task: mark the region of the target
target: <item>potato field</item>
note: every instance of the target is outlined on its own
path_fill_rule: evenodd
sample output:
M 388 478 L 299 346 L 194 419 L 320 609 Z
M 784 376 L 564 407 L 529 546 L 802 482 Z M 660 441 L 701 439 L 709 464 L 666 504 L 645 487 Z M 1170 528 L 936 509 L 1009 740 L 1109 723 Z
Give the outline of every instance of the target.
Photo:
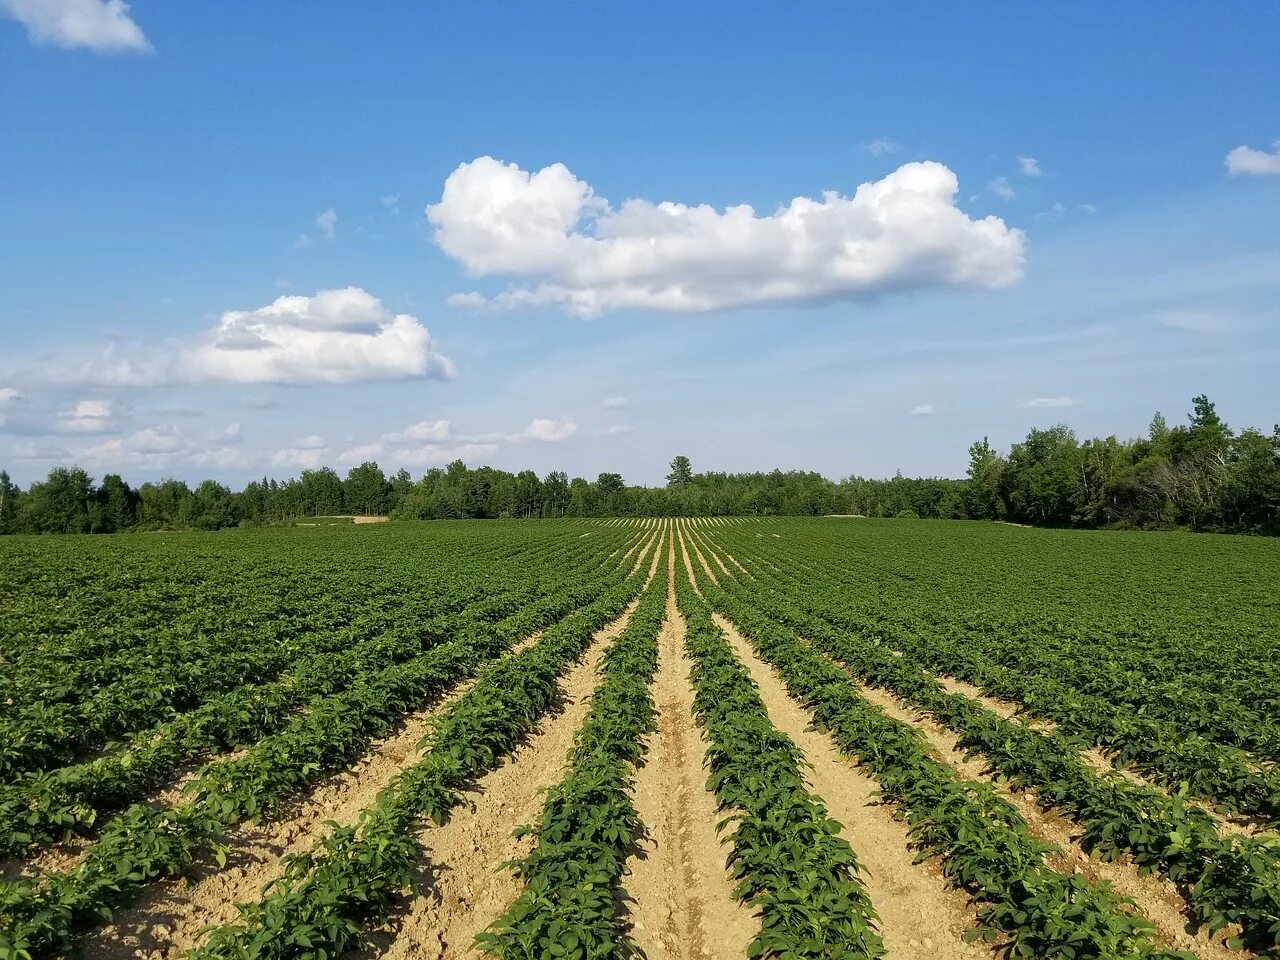
M 1280 543 L 1251 538 L 1036 530 L 1003 524 L 847 518 L 770 519 L 465 521 L 0 540 L 0 960 L 71 956 L 94 958 L 673 958 L 1229 958 L 1280 956 Z

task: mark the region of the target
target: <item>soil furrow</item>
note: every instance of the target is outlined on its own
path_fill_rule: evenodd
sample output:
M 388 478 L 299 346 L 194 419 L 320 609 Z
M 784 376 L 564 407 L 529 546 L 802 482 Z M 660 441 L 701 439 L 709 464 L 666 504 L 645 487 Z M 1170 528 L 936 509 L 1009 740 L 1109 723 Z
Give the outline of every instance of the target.
M 693 692 L 690 680 L 691 663 L 684 648 L 685 625 L 674 600 L 675 553 L 668 555 L 672 586 L 668 593 L 666 618 L 659 636 L 659 661 L 652 694 L 658 709 L 657 732 L 649 738 L 647 755 L 634 780 L 633 801 L 647 828 L 647 837 L 624 880 L 634 941 L 650 960 L 736 960 L 743 956 L 760 923 L 752 911 L 734 899 L 732 881 L 724 865 L 731 847 L 718 836 L 715 825 L 721 819 L 714 796 L 708 791 L 703 761 L 707 745 L 693 717 Z
M 564 699 L 559 713 L 544 720 L 540 730 L 503 765 L 480 780 L 444 826 L 424 825 L 417 834 L 421 850 L 417 879 L 423 892 L 387 924 L 372 932 L 370 948 L 359 956 L 428 959 L 483 956 L 474 946 L 474 937 L 502 915 L 521 892 L 522 882 L 504 863 L 526 856 L 535 838 L 513 839 L 515 829 L 536 820 L 545 799 L 542 791 L 563 776 L 574 737 L 590 707 L 590 698 L 599 682 L 600 661 L 613 639 L 624 630 L 637 604 L 634 600 L 620 617 L 596 633 L 584 659 L 567 673 L 560 684 Z
M 260 898 L 263 888 L 283 874 L 282 858 L 307 851 L 332 829 L 330 824 L 351 825 L 382 788 L 418 758 L 417 743 L 430 732 L 432 720 L 473 686 L 476 678 L 463 682 L 430 708 L 409 714 L 395 733 L 376 741 L 354 766 L 330 778 L 289 809 L 287 815 L 269 822 L 240 825 L 230 832 L 228 861 L 224 869 L 211 866 L 196 873 L 189 884 L 179 881 L 161 883 L 148 888 L 135 906 L 117 913 L 114 922 L 99 929 L 85 940 L 85 955 L 105 960 L 144 957 L 154 960 L 174 958 L 201 942 L 207 927 L 233 922 L 238 918 L 236 904 Z M 522 640 L 512 651 L 523 650 L 539 640 L 540 632 Z
M 1226 930 L 1212 939 L 1203 931 L 1197 934 L 1190 933 L 1191 919 L 1185 901 L 1173 884 L 1154 875 L 1141 875 L 1135 865 L 1127 859 L 1111 862 L 1094 859 L 1075 842 L 1079 828 L 1066 818 L 1041 808 L 1034 790 L 1012 791 L 1005 782 L 986 774 L 986 765 L 980 757 L 966 758 L 957 747 L 957 737 L 932 719 L 909 707 L 890 693 L 858 684 L 860 693 L 884 713 L 919 730 L 931 745 L 936 758 L 949 765 L 964 778 L 989 782 L 1016 807 L 1036 837 L 1061 848 L 1061 852 L 1050 856 L 1049 865 L 1062 872 L 1078 872 L 1093 880 L 1108 880 L 1119 893 L 1134 900 L 1142 913 L 1156 928 L 1158 939 L 1169 947 L 1189 951 L 1207 960 L 1240 960 L 1241 952 L 1227 949 L 1222 940 L 1238 931 Z
M 811 729 L 811 719 L 803 707 L 790 697 L 775 669 L 760 659 L 750 644 L 725 617 L 716 614 L 713 619 L 726 635 L 742 663 L 748 667 L 776 727 L 798 744 L 810 766 L 809 779 L 811 788 L 842 827 L 841 835 L 851 844 L 862 866 L 862 878 L 880 919 L 879 927 L 888 960 L 948 960 L 976 960 L 995 956 L 992 948 L 962 941 L 963 932 L 976 925 L 976 912 L 970 907 L 966 896 L 949 886 L 934 862 L 915 863 L 906 825 L 895 819 L 890 809 L 877 800 L 878 783 L 841 755 L 829 735 Z

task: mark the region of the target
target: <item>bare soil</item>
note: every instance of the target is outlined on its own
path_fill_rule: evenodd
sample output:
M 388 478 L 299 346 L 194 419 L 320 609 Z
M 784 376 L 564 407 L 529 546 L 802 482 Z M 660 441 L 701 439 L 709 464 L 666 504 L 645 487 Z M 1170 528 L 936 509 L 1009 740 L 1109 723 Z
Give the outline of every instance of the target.
M 759 929 L 758 917 L 732 897 L 733 884 L 724 866 L 730 847 L 718 837 L 715 825 L 721 818 L 714 797 L 707 789 L 703 763 L 707 744 L 693 717 L 693 691 L 689 677 L 691 664 L 684 646 L 686 626 L 676 606 L 673 586 L 668 593 L 666 619 L 659 637 L 659 663 L 652 693 L 658 710 L 657 732 L 648 739 L 648 753 L 634 780 L 633 801 L 647 828 L 647 838 L 623 882 L 633 939 L 650 960 L 697 960 L 745 957 L 747 945 Z M 675 579 L 674 553 L 669 554 L 669 571 Z

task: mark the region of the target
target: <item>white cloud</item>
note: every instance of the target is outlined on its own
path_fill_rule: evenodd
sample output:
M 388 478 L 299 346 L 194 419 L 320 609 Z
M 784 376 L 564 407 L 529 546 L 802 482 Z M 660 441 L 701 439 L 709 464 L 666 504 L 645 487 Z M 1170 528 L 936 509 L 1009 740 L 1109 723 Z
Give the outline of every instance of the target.
M 420 442 L 421 443 L 438 443 L 447 440 L 451 434 L 451 425 L 449 420 L 442 420 L 423 421 L 413 424 L 401 431 L 384 434 L 382 438 L 384 442 L 396 444 Z
M 90 361 L 44 364 L 29 377 L 51 377 L 59 381 L 118 386 L 152 386 L 174 384 L 343 384 L 423 378 L 451 378 L 456 373 L 452 361 L 435 351 L 428 329 L 410 314 L 392 314 L 379 299 L 357 287 L 322 291 L 312 296 L 282 296 L 263 308 L 226 311 L 213 328 L 196 337 L 155 345 L 114 345 Z
M 478 458 L 490 456 L 498 450 L 498 445 L 491 443 L 463 443 L 454 445 L 444 445 L 428 444 L 421 447 L 394 451 L 389 456 L 390 462 L 399 465 L 434 466 L 446 464 L 456 460 L 473 461 Z
M 1084 212 L 1091 214 L 1097 213 L 1097 207 L 1091 203 L 1085 203 L 1080 205 L 1080 209 Z
M 930 416 L 934 415 L 938 412 L 935 404 L 922 404 L 914 407 L 910 410 L 910 416 Z
M 519 436 L 524 439 L 546 442 L 558 442 L 568 439 L 578 430 L 576 423 L 568 418 L 535 418 L 531 422 Z
M 328 450 L 322 438 L 314 435 L 298 439 L 292 446 L 278 450 L 271 455 L 270 462 L 272 466 L 285 467 L 313 468 L 320 466 Z
M 121 0 L 0 0 L 0 9 L 23 24 L 33 42 L 69 48 L 84 47 L 100 53 L 148 52 L 153 49 L 142 31 L 129 15 L 129 5 Z
M 242 427 L 239 421 L 228 425 L 222 433 L 222 437 L 230 441 L 237 441 L 241 438 L 242 432 Z
M 1074 398 L 1066 396 L 1042 397 L 1025 400 L 1018 403 L 1017 408 L 1026 409 L 1066 408 L 1079 405 L 1080 401 Z
M 112 409 L 110 401 L 98 399 L 80 400 L 72 409 L 58 412 L 57 427 L 63 431 L 77 433 L 104 433 L 112 428 Z
M 877 137 L 871 140 L 861 142 L 858 147 L 864 152 L 874 157 L 879 157 L 898 152 L 901 148 L 900 144 L 887 137 Z
M 22 402 L 26 399 L 24 394 L 15 389 L 16 388 L 5 388 L 0 388 L 0 406 L 15 405 Z
M 447 179 L 440 202 L 426 208 L 437 244 L 475 276 L 503 275 L 533 278 L 536 286 L 511 288 L 496 299 L 500 305 L 558 304 L 583 317 L 628 307 L 687 312 L 765 304 L 831 301 L 898 290 L 945 285 L 993 287 L 1011 284 L 1021 277 L 1026 235 L 993 216 L 974 221 L 954 205 L 958 182 L 950 169 L 936 162 L 908 163 L 879 181 L 862 184 L 850 198 L 829 191 L 819 199 L 797 198 L 771 215 L 759 217 L 749 205 L 717 208 L 631 199 L 616 210 L 560 163 L 532 173 L 485 156 L 459 166 Z M 479 293 L 452 298 L 453 305 L 482 303 Z
M 390 211 L 393 215 L 398 216 L 400 213 L 400 194 L 394 194 L 392 195 L 381 195 L 379 199 L 383 207 Z
M 614 424 L 607 427 L 602 431 L 602 435 L 607 436 L 614 436 L 629 434 L 633 429 L 630 425 L 624 424 Z
M 329 208 L 317 215 L 315 222 L 325 239 L 332 240 L 336 237 L 336 225 L 339 218 L 333 208 Z
M 313 239 L 306 233 L 300 233 L 291 245 L 293 249 L 304 249 L 314 245 Z
M 1016 191 L 1005 176 L 1001 175 L 989 182 L 988 189 L 993 193 L 1006 200 L 1016 197 Z
M 1280 175 L 1280 140 L 1276 140 L 1271 153 L 1241 145 L 1231 150 L 1224 159 L 1228 173 L 1232 175 Z
M 1038 159 L 1030 157 L 1020 156 L 1017 158 L 1019 166 L 1019 171 L 1023 176 L 1032 177 L 1039 177 L 1043 174 Z
M 339 462 L 346 464 L 357 464 L 376 459 L 385 455 L 386 451 L 385 447 L 379 443 L 371 443 L 357 446 L 341 452 L 338 456 Z
M 602 406 L 608 409 L 623 409 L 629 407 L 629 398 L 621 396 L 606 397 L 602 402 Z

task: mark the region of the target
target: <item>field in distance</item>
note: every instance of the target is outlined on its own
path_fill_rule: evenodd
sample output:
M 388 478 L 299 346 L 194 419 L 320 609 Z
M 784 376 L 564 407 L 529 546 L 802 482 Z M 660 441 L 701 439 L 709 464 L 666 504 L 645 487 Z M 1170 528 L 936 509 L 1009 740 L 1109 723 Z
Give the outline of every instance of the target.
M 0 539 L 0 958 L 628 957 L 688 960 L 756 957 L 1057 958 L 1273 956 L 1280 943 L 1280 541 L 1226 536 L 1058 531 L 964 522 L 824 518 L 387 523 L 359 529 L 345 517 L 315 526 L 147 536 Z

